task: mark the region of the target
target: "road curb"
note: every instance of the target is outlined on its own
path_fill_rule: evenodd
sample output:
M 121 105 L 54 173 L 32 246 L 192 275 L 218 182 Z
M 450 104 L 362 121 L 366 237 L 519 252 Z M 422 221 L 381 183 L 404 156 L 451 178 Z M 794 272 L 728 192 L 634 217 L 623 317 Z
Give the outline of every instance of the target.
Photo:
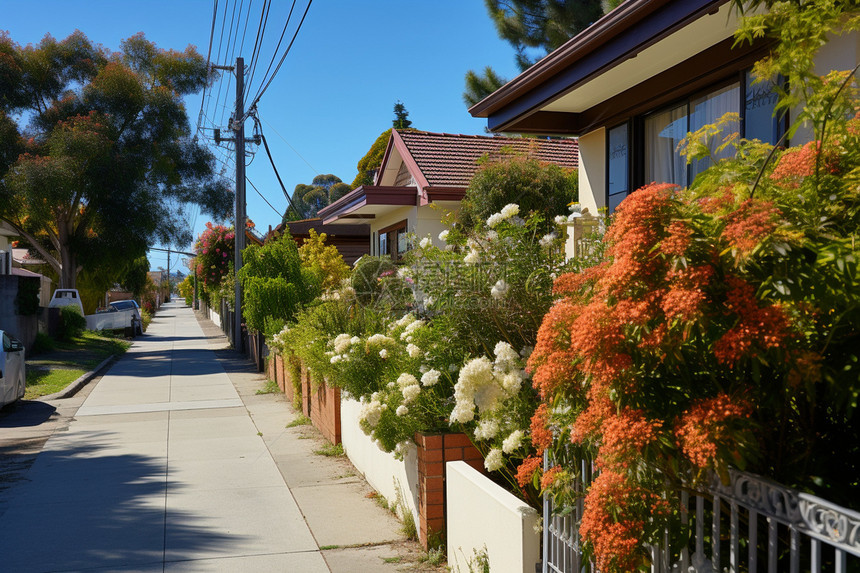
M 103 361 L 92 370 L 84 374 L 70 384 L 64 389 L 58 392 L 38 398 L 38 400 L 44 401 L 69 398 L 76 393 L 102 370 L 106 365 L 114 359 L 117 355 L 111 355 Z

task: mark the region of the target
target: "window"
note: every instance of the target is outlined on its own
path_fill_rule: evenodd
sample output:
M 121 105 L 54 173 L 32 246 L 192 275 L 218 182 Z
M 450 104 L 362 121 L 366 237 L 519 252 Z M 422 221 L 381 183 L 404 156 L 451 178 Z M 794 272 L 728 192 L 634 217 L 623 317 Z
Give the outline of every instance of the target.
M 611 214 L 633 188 L 652 182 L 667 182 L 686 187 L 715 160 L 729 157 L 734 149 L 730 146 L 720 152 L 716 151 L 723 143 L 723 135 L 715 135 L 708 143 L 712 157 L 694 161 L 690 166 L 678 151 L 678 146 L 688 133 L 715 122 L 728 112 L 738 113 L 742 123 L 724 126 L 723 134 L 739 131 L 746 139 L 756 139 L 775 144 L 784 131 L 784 118 L 773 118 L 777 95 L 774 82 L 755 83 L 751 72 L 746 71 L 734 82 L 721 85 L 704 93 L 692 96 L 667 108 L 660 109 L 608 130 L 607 135 L 607 181 L 606 204 Z
M 389 255 L 393 261 L 398 261 L 408 249 L 408 239 L 406 233 L 407 225 L 407 221 L 404 220 L 378 231 L 378 253 L 380 256 L 385 255 Z
M 608 141 L 608 201 L 609 213 L 613 212 L 618 205 L 629 194 L 629 127 L 626 123 L 609 130 Z

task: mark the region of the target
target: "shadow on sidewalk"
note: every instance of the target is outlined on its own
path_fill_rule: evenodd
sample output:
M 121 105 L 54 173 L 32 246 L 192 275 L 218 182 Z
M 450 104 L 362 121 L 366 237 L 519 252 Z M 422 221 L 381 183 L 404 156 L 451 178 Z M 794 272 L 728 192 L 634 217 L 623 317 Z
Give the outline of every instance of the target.
M 207 527 L 204 516 L 167 507 L 166 492 L 180 496 L 186 485 L 175 481 L 166 482 L 165 458 L 123 453 L 104 455 L 112 449 L 129 449 L 118 440 L 117 434 L 107 431 L 75 432 L 51 442 L 49 448 L 41 453 L 22 482 L 0 493 L 0 507 L 5 506 L 0 526 L 0 549 L 4 571 L 42 571 L 96 569 L 126 569 L 149 564 L 156 565 L 168 560 L 180 560 L 204 553 L 230 552 L 232 547 L 243 542 L 243 536 L 233 535 Z M 85 446 L 71 441 L 86 440 Z

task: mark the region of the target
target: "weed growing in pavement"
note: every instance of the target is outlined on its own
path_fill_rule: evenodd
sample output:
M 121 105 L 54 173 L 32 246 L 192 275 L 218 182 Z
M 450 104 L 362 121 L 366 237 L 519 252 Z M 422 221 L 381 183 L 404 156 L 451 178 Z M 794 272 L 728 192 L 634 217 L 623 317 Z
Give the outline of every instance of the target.
M 276 381 L 271 380 L 267 380 L 265 386 L 262 388 L 257 390 L 256 393 L 257 395 L 272 394 L 279 393 L 280 389 Z
M 311 425 L 311 420 L 307 417 L 300 413 L 295 419 L 286 425 L 286 428 L 294 428 L 292 427 Z
M 324 456 L 329 457 L 341 457 L 345 455 L 345 453 L 342 444 L 332 444 L 326 443 L 322 448 L 313 451 L 315 454 Z

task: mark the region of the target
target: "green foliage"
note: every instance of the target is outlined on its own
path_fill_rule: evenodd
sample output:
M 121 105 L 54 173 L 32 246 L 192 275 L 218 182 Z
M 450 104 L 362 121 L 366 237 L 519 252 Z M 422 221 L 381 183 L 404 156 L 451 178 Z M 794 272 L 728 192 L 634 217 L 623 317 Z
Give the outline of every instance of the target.
M 319 234 L 312 228 L 309 232 L 309 237 L 298 250 L 299 256 L 303 265 L 311 270 L 317 277 L 323 289 L 328 290 L 338 286 L 345 279 L 349 277 L 350 269 L 335 246 L 325 244 L 327 237 L 325 233 Z
M 194 284 L 195 278 L 193 274 L 188 274 L 177 286 L 178 291 L 185 301 L 186 305 L 192 306 L 194 295 Z
M 191 47 L 182 52 L 160 50 L 140 34 L 121 42 L 121 52 L 114 54 L 92 44 L 82 33 L 76 32 L 60 42 L 47 35 L 37 46 L 19 46 L 5 36 L 0 40 L 0 77 L 1 131 L 10 131 L 9 116 L 29 119 L 27 140 L 7 171 L 5 161 L 0 161 L 0 217 L 10 223 L 55 271 L 63 288 L 74 288 L 79 268 L 96 268 L 112 282 L 120 280 L 128 260 L 144 255 L 148 245 L 156 240 L 186 245 L 191 239 L 181 211 L 172 207 L 177 203 L 195 203 L 219 217 L 226 215 L 232 201 L 224 182 L 213 179 L 215 157 L 193 139 L 182 97 L 200 91 L 208 79 L 205 60 Z M 20 143 L 19 137 L 3 138 L 1 156 L 8 157 Z
M 345 195 L 352 190 L 350 186 L 342 182 L 340 178 L 332 174 L 322 174 L 314 177 L 311 184 L 297 184 L 291 196 L 291 202 L 292 208 L 287 210 L 284 215 L 283 221 L 299 220 L 316 217 L 318 211 Z
M 39 294 L 41 286 L 38 278 L 25 278 L 23 277 L 18 279 L 18 290 L 15 301 L 15 305 L 18 315 L 25 316 L 31 316 L 39 313 Z
M 499 160 L 486 161 L 477 171 L 470 182 L 459 212 L 459 226 L 468 229 L 481 225 L 491 214 L 500 212 L 506 204 L 516 203 L 523 214 L 534 212 L 540 213 L 544 221 L 550 221 L 556 216 L 566 213 L 568 204 L 578 199 L 578 176 L 576 172 L 526 156 L 511 155 Z
M 402 283 L 396 279 L 397 267 L 391 260 L 389 256 L 371 256 L 367 255 L 362 257 L 355 263 L 352 275 L 350 279 L 351 285 L 359 302 L 364 305 L 385 304 L 402 308 L 404 305 Z
M 139 300 L 142 296 L 146 288 L 148 275 L 147 274 L 150 268 L 150 264 L 146 256 L 142 256 L 132 260 L 128 265 L 119 281 L 123 287 L 132 293 L 134 299 Z
M 319 292 L 319 283 L 311 272 L 302 270 L 296 244 L 288 234 L 270 240 L 262 246 L 252 245 L 243 251 L 243 266 L 239 273 L 244 293 L 243 311 L 249 331 L 265 332 L 274 330 L 270 323 L 277 321 L 282 325 L 287 321 L 291 320 L 300 307 L 313 299 Z
M 47 334 L 42 332 L 37 332 L 37 334 L 34 343 L 30 349 L 28 349 L 28 354 L 31 356 L 49 352 L 53 350 L 56 346 L 54 339 Z
M 465 78 L 466 88 L 462 98 L 468 107 L 472 107 L 508 82 L 506 79 L 500 76 L 489 66 L 484 69 L 483 74 L 479 74 L 473 70 L 467 71 Z
M 391 122 L 394 129 L 401 130 L 409 128 L 413 123 L 408 118 L 409 113 L 406 109 L 404 104 L 399 99 L 394 106 L 395 119 Z
M 71 340 L 81 335 L 86 327 L 86 318 L 81 314 L 80 309 L 75 306 L 69 305 L 60 308 L 60 319 L 59 338 L 65 340 Z
M 371 185 L 374 183 L 373 174 L 381 165 L 385 150 L 391 135 L 391 128 L 379 135 L 366 154 L 359 161 L 357 165 L 358 173 L 351 186 L 355 188 L 366 185 Z
M 516 52 L 515 60 L 520 71 L 524 71 L 540 59 L 563 44 L 602 16 L 605 8 L 607 12 L 616 7 L 622 0 L 496 0 L 485 0 L 485 5 L 500 38 L 508 42 Z M 467 107 L 471 107 L 505 84 L 507 80 L 499 76 L 491 67 L 487 66 L 482 75 L 470 69 L 465 76 L 466 90 L 462 95 Z
M 602 0 L 583 0 L 575 1 L 553 0 L 485 0 L 486 7 L 500 37 L 515 49 L 517 65 L 522 72 L 543 56 L 559 47 L 601 17 L 604 13 Z
M 145 333 L 152 320 L 152 313 L 145 308 L 141 308 L 140 311 L 142 325 L 142 329 Z

